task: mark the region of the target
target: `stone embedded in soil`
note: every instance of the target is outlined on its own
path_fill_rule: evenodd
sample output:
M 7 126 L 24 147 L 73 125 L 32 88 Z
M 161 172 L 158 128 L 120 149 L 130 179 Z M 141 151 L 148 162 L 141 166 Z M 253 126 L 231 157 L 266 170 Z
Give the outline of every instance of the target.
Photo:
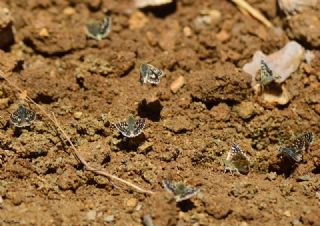
M 127 200 L 126 205 L 129 207 L 134 208 L 136 205 L 137 207 L 138 201 L 136 198 L 131 198 Z
M 221 103 L 216 106 L 215 106 L 210 110 L 210 114 L 215 120 L 220 121 L 228 121 L 230 118 L 231 109 L 230 108 L 227 104 L 223 103 Z
M 173 20 L 175 21 L 171 21 L 171 23 L 167 23 L 165 26 L 165 27 L 161 32 L 158 41 L 159 45 L 163 50 L 170 51 L 174 50 L 175 46 L 176 46 L 176 42 L 179 36 L 178 35 L 177 31 L 181 30 L 180 29 L 180 26 L 178 20 Z
M 149 21 L 145 14 L 139 11 L 135 11 L 130 17 L 129 22 L 129 29 L 134 30 L 143 28 L 148 22 Z
M 152 216 L 154 225 L 159 226 L 176 226 L 178 222 L 178 208 L 176 204 L 176 202 L 172 197 L 172 195 L 167 193 L 168 192 L 163 192 L 161 193 L 157 193 L 151 196 L 148 196 L 145 201 L 145 206 L 149 207 L 148 208 L 148 213 Z
M 190 86 L 191 95 L 194 99 L 210 105 L 211 104 L 222 102 L 240 102 L 246 99 L 252 93 L 250 82 L 251 84 L 251 76 L 245 73 L 240 71 L 233 65 L 228 64 L 216 66 L 215 70 L 201 70 L 193 73 L 192 77 L 187 81 Z
M 24 62 L 23 61 L 21 56 L 15 56 L 15 55 L 11 53 L 7 53 L 1 50 L 0 51 L 0 70 L 2 70 L 4 72 L 12 72 L 14 69 L 19 67 L 20 63 Z M 0 39 L 1 41 L 1 37 Z
M 199 32 L 199 31 L 208 29 L 210 27 L 213 25 L 217 24 L 220 21 L 221 17 L 221 12 L 217 10 L 213 9 L 205 9 L 200 11 L 200 15 L 199 15 L 195 18 L 193 22 L 194 26 L 194 29 Z
M 84 31 L 77 26 L 71 27 L 60 24 L 51 22 L 51 23 L 47 22 L 47 23 L 40 27 L 34 26 L 36 27 L 29 27 L 29 32 L 25 38 L 26 42 L 35 50 L 42 53 L 50 55 L 57 54 L 61 54 L 69 52 L 72 50 L 84 48 L 86 43 L 86 37 Z M 46 35 L 43 35 L 43 31 L 44 27 L 47 30 Z
M 195 126 L 191 120 L 185 116 L 176 116 L 178 117 L 167 119 L 166 118 L 163 122 L 164 127 L 175 133 L 181 133 L 193 130 L 195 127 Z
M 170 88 L 173 93 L 177 93 L 177 91 L 185 85 L 185 78 L 183 76 L 179 76 L 178 78 L 171 83 Z
M 252 117 L 256 112 L 256 108 L 253 102 L 245 101 L 244 101 L 240 103 L 241 104 L 235 106 L 234 109 L 235 111 L 238 115 L 240 117 L 243 119 L 248 119 Z
M 95 210 L 91 210 L 87 212 L 86 216 L 87 220 L 92 221 L 96 219 L 97 213 Z
M 294 15 L 289 18 L 288 20 L 287 33 L 290 38 L 296 40 L 300 40 L 315 49 L 320 47 L 320 15 L 319 11 L 306 11 L 306 12 L 299 14 Z
M 74 118 L 76 119 L 80 119 L 83 113 L 84 112 L 74 112 Z
M 4 49 L 5 48 L 9 48 L 7 47 L 14 43 L 13 25 L 13 19 L 11 13 L 8 8 L 2 8 L 1 6 L 0 11 L 0 48 Z

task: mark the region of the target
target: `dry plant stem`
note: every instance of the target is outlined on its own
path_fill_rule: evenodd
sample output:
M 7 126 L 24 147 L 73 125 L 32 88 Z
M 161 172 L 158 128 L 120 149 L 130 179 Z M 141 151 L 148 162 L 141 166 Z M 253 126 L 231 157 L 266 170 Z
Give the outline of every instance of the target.
M 85 169 L 98 175 L 104 176 L 112 180 L 118 181 L 128 186 L 133 188 L 139 192 L 149 194 L 153 194 L 154 192 L 147 190 L 144 189 L 127 181 L 109 173 L 95 168 L 90 166 L 82 157 L 79 153 L 77 149 L 72 142 L 70 138 L 65 132 L 60 125 L 54 114 L 50 115 L 45 109 L 34 101 L 28 96 L 26 96 L 26 99 L 35 105 L 50 121 L 54 123 L 54 124 L 62 134 L 69 143 L 70 144 L 73 151 L 72 153 L 79 162 L 84 165 Z M 0 77 L 2 77 L 9 85 L 15 89 L 20 93 L 24 91 L 21 89 L 8 79 L 6 75 L 1 71 L 0 72 Z
M 267 19 L 257 10 L 250 5 L 244 0 L 231 0 L 240 7 L 247 11 L 255 18 L 264 24 L 266 27 L 271 28 L 273 27 L 272 23 Z

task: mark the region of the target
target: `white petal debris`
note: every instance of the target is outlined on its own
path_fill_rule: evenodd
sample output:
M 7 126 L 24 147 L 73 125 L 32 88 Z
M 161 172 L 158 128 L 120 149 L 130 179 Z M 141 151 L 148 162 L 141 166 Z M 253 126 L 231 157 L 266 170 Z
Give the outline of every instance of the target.
M 140 8 L 151 7 L 155 7 L 163 5 L 169 4 L 173 2 L 173 0 L 135 0 L 135 3 L 136 7 Z

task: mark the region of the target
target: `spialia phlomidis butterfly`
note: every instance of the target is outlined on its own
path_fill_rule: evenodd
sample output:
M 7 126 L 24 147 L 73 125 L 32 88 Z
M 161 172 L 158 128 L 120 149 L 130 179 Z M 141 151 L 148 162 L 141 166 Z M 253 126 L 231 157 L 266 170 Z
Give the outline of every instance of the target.
M 25 127 L 30 126 L 32 122 L 36 119 L 36 114 L 33 110 L 25 108 L 23 105 L 19 105 L 18 109 L 14 112 L 11 114 L 10 119 L 11 122 L 14 126 L 19 127 Z
M 114 125 L 121 134 L 126 137 L 130 138 L 135 137 L 141 134 L 145 125 L 145 119 L 143 118 L 136 119 L 132 116 L 128 116 L 130 117 L 126 121 L 115 123 Z
M 174 195 L 176 202 L 180 202 L 189 199 L 197 194 L 200 190 L 199 188 L 195 188 L 191 187 L 188 186 L 183 183 L 179 182 L 175 182 L 170 180 L 164 180 L 163 183 L 163 185 L 166 190 Z
M 160 80 L 161 78 L 164 74 L 164 72 L 150 64 L 142 64 L 140 67 L 140 82 L 142 85 L 148 82 L 149 83 L 154 84 L 156 85 L 160 83 Z
M 112 21 L 111 16 L 110 14 L 107 14 L 103 20 L 102 22 L 95 23 L 91 23 L 86 25 L 86 30 L 87 36 L 93 39 L 100 40 L 101 40 L 107 37 L 111 30 L 111 25 Z
M 281 154 L 281 155 L 286 156 L 292 159 L 296 162 L 298 163 L 302 161 L 303 153 L 303 152 L 307 150 L 312 143 L 314 139 L 314 136 L 312 132 L 307 132 L 305 133 L 300 135 L 293 140 L 292 143 L 287 146 L 282 147 L 281 146 L 279 150 Z
M 225 161 L 225 168 L 224 172 L 229 171 L 232 173 L 235 172 L 239 174 L 240 173 L 247 174 L 249 171 L 250 167 L 250 163 L 248 158 L 244 153 L 239 147 L 238 145 L 234 144 L 233 143 L 230 150 L 228 153 L 227 157 Z

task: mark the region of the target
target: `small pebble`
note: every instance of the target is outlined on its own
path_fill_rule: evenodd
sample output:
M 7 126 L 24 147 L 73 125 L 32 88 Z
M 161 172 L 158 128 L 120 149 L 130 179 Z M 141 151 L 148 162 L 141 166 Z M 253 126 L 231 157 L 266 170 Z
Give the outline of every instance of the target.
M 141 153 L 145 153 L 145 152 L 150 150 L 154 144 L 153 142 L 145 142 L 145 143 L 138 147 L 138 152 Z
M 138 201 L 136 198 L 130 198 L 129 200 L 128 198 L 126 205 L 129 207 L 135 207 L 137 205 Z
M 141 29 L 142 28 L 147 24 L 149 20 L 148 19 L 145 15 L 145 14 L 139 11 L 135 12 L 131 15 L 131 16 L 129 20 L 129 29 L 133 30 L 137 29 Z
M 49 35 L 49 33 L 47 29 L 46 28 L 42 28 L 39 33 L 40 36 L 43 37 L 48 37 Z
M 105 222 L 110 223 L 114 221 L 114 215 L 107 215 L 109 216 L 105 216 L 104 219 Z
M 76 119 L 80 119 L 83 113 L 81 112 L 74 112 L 74 118 Z
M 72 15 L 76 13 L 75 9 L 71 7 L 68 7 L 64 9 L 63 12 L 65 15 Z
M 185 78 L 183 76 L 179 76 L 175 81 L 171 83 L 170 88 L 173 93 L 177 93 L 177 91 L 185 85 Z
M 224 42 L 230 39 L 231 36 L 230 35 L 227 31 L 223 30 L 219 32 L 216 36 L 216 37 L 219 41 Z
M 243 101 L 238 105 L 234 107 L 234 109 L 240 117 L 244 119 L 248 119 L 252 117 L 255 113 L 255 108 L 254 103 L 245 101 Z
M 88 218 L 86 219 L 90 221 L 95 220 L 97 214 L 95 210 L 92 210 L 88 211 L 86 217 Z
M 288 210 L 286 210 L 286 212 L 285 210 L 283 214 L 288 217 L 291 217 L 291 212 Z
M 191 37 L 192 33 L 192 31 L 190 27 L 187 26 L 183 28 L 183 32 L 186 37 Z

